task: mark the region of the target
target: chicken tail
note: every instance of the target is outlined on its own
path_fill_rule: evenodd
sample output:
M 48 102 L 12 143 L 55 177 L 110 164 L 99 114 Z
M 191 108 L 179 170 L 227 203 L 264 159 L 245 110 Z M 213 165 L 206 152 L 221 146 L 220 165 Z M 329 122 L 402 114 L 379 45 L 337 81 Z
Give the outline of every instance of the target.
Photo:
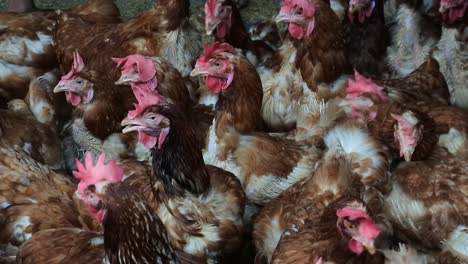
M 332 129 L 324 138 L 324 142 L 328 150 L 326 154 L 328 156 L 344 156 L 351 162 L 353 170 L 356 173 L 360 176 L 363 183 L 367 186 L 380 184 L 388 181 L 385 171 L 387 160 L 381 149 L 380 145 L 364 130 L 354 125 L 346 124 L 342 124 Z

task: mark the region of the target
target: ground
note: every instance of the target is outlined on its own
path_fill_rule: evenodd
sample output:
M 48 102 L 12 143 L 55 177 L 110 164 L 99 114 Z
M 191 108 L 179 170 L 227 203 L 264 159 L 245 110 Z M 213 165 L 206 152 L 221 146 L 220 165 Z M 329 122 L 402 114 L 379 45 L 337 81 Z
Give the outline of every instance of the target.
M 276 14 L 279 8 L 279 0 L 249 0 L 246 8 L 242 9 L 242 15 L 246 23 L 252 23 L 264 18 L 270 17 L 270 18 Z M 129 1 L 125 0 L 115 0 L 121 11 L 123 18 L 128 19 L 136 16 L 156 3 L 156 0 L 133 0 Z M 85 0 L 35 0 L 36 5 L 40 8 L 68 8 L 79 4 L 85 2 Z M 204 3 L 204 0 L 191 0 L 192 6 L 192 14 L 199 14 L 203 11 L 202 7 Z M 8 0 L 0 0 L 0 10 L 4 10 L 5 4 Z

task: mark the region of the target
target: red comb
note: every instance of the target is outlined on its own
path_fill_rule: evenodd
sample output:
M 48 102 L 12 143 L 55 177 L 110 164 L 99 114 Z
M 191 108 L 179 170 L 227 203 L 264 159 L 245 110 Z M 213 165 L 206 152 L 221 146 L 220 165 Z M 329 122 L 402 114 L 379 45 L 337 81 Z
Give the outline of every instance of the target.
M 347 93 L 348 97 L 355 98 L 360 96 L 365 93 L 370 93 L 376 95 L 381 101 L 382 102 L 386 102 L 387 100 L 387 96 L 383 93 L 384 87 L 378 85 L 371 80 L 366 78 L 363 76 L 357 71 L 355 71 L 355 79 L 354 81 L 350 79 L 348 80 L 348 84 Z
M 204 7 L 205 11 L 206 17 L 211 18 L 213 18 L 215 16 L 216 8 L 217 10 L 218 0 L 207 0 Z
M 106 153 L 105 155 L 104 151 L 99 157 L 95 166 L 93 163 L 93 159 L 91 153 L 87 152 L 85 157 L 84 164 L 77 160 L 76 159 L 76 164 L 78 171 L 73 171 L 72 173 L 80 182 L 78 185 L 78 192 L 83 193 L 86 188 L 90 185 L 92 185 L 102 181 L 108 181 L 112 183 L 120 182 L 124 176 L 124 172 L 123 168 L 117 165 L 115 159 L 105 164 Z
M 356 220 L 362 220 L 363 225 L 360 225 L 360 232 L 364 235 L 369 238 L 375 239 L 379 234 L 380 232 L 380 228 L 376 225 L 374 223 L 372 218 L 365 212 L 361 210 L 355 208 L 347 207 L 343 208 L 336 211 L 336 214 L 340 220 L 346 217 L 348 217 L 350 221 Z
M 344 207 L 346 208 L 338 209 L 337 208 L 336 214 L 340 220 L 346 217 L 347 217 L 351 220 L 354 220 L 362 218 L 363 219 L 370 219 L 370 216 L 365 212 L 361 210 L 349 207 Z
M 284 5 L 282 9 L 282 13 L 287 12 L 288 12 L 295 6 L 301 7 L 303 11 L 303 15 L 306 17 L 312 17 L 315 13 L 315 7 L 310 1 L 306 0 L 284 0 Z
M 155 91 L 151 91 L 148 89 L 144 87 L 140 87 L 135 85 L 132 85 L 132 90 L 138 102 L 137 104 L 134 104 L 135 108 L 136 109 L 128 112 L 128 116 L 131 118 L 135 118 L 141 115 L 147 107 L 155 105 L 166 102 L 165 98 L 160 95 Z
M 205 51 L 205 55 L 204 56 L 199 58 L 197 61 L 203 62 L 207 62 L 212 56 L 222 52 L 227 52 L 233 54 L 237 54 L 237 50 L 232 46 L 230 44 L 226 43 L 214 42 L 211 46 L 207 45 L 204 46 Z
M 60 79 L 65 80 L 71 80 L 76 73 L 81 72 L 84 68 L 85 66 L 81 56 L 80 55 L 78 51 L 78 49 L 76 49 L 73 53 L 73 62 L 71 70 L 65 75 Z
M 149 82 L 156 74 L 156 68 L 153 61 L 142 55 L 138 54 L 134 54 L 128 56 L 124 58 L 112 58 L 113 61 L 117 63 L 117 67 L 122 68 L 122 72 L 126 73 L 132 70 L 133 65 L 137 65 L 138 72 L 139 76 L 141 82 Z

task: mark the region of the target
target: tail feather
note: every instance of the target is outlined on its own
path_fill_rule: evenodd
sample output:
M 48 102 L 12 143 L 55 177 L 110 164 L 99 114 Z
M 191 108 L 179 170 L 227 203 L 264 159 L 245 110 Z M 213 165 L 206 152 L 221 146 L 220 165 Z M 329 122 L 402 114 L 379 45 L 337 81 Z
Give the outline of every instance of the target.
M 353 171 L 359 175 L 365 185 L 369 185 L 380 184 L 388 181 L 385 172 L 388 165 L 388 162 L 380 145 L 363 129 L 351 124 L 342 124 L 332 129 L 324 138 L 325 145 L 328 149 L 326 155 L 330 156 L 337 155 L 343 155 L 343 153 L 352 164 Z

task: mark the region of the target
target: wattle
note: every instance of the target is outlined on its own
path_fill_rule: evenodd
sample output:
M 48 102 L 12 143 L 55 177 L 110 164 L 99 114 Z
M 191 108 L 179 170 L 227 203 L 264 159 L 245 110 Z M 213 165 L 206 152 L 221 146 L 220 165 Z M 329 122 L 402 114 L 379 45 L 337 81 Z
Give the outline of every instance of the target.
M 210 76 L 207 76 L 205 80 L 207 88 L 209 89 L 213 92 L 217 94 L 221 92 L 223 89 L 225 81 L 223 79 Z
M 354 253 L 358 255 L 360 255 L 364 250 L 364 248 L 360 243 L 353 239 L 351 239 L 350 241 L 349 239 L 348 245 L 349 249 Z
M 139 140 L 146 148 L 151 149 L 155 146 L 158 140 L 157 138 L 149 135 L 141 131 L 138 131 L 138 138 Z
M 66 92 L 66 98 L 67 102 L 71 104 L 72 106 L 76 106 L 80 104 L 81 102 L 81 97 L 75 93 L 71 92 Z
M 449 19 L 451 23 L 455 22 L 458 19 L 463 17 L 464 15 L 464 8 L 456 9 L 453 8 L 449 10 Z
M 289 23 L 288 30 L 292 37 L 293 37 L 300 40 L 304 37 L 304 29 L 300 25 L 293 23 Z
M 217 37 L 220 38 L 220 39 L 225 37 L 227 33 L 227 25 L 223 24 L 225 23 L 220 23 L 217 27 L 216 34 L 217 32 Z

